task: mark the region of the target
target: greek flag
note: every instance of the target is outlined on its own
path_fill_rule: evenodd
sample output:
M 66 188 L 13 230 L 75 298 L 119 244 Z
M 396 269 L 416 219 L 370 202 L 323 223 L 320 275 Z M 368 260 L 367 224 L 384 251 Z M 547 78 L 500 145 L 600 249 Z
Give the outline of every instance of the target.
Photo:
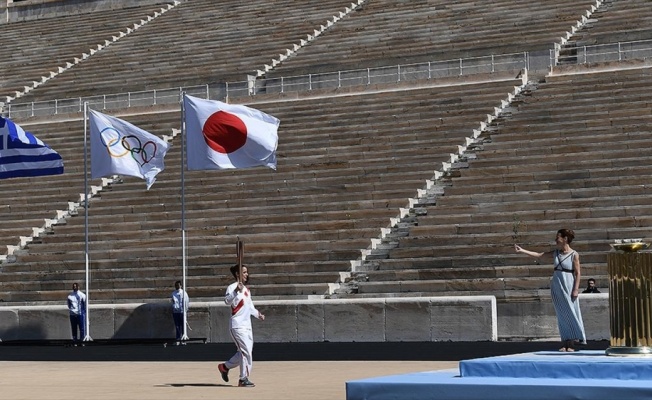
M 61 174 L 64 172 L 63 161 L 60 155 L 43 142 L 30 133 L 25 131 L 18 125 L 6 118 L 0 117 L 0 179 L 19 177 L 30 177 Z

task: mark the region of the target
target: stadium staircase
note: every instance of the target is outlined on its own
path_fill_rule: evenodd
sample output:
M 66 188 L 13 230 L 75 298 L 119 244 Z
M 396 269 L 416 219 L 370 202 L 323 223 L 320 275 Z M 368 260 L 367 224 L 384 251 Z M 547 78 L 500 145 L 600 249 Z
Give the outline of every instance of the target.
M 357 297 L 421 295 L 492 294 L 501 300 L 533 300 L 548 296 L 551 260 L 536 262 L 513 252 L 514 242 L 539 251 L 552 250 L 555 231 L 565 226 L 576 230 L 576 242 L 572 246 L 580 252 L 584 277 L 593 276 L 603 287 L 607 284 L 606 255 L 614 239 L 648 237 L 652 232 L 652 220 L 647 216 L 649 208 L 650 138 L 645 128 L 652 119 L 647 106 L 650 100 L 650 68 L 550 77 L 517 95 L 511 114 L 497 118 L 480 138 L 484 140 L 481 151 L 452 171 L 449 185 L 434 204 L 412 216 L 413 226 L 397 238 L 387 253 L 371 256 L 357 268 L 347 286 L 340 289 L 339 298 L 353 292 Z
M 550 0 L 536 2 L 503 0 L 489 3 L 468 0 L 455 2 L 426 0 L 399 2 L 391 0 L 374 0 L 364 4 L 348 17 L 338 22 L 336 29 L 329 30 L 315 41 L 301 50 L 288 63 L 282 63 L 268 73 L 268 77 L 301 75 L 360 68 L 445 60 L 524 52 L 547 52 L 553 42 L 594 4 L 596 0 L 574 2 Z
M 226 269 L 235 262 L 235 236 L 246 240 L 245 262 L 254 268 L 253 289 L 258 298 L 285 299 L 316 297 L 493 294 L 502 300 L 546 297 L 551 266 L 536 264 L 513 253 L 513 242 L 547 250 L 556 230 L 564 226 L 575 229 L 585 273 L 605 283 L 604 259 L 611 239 L 648 236 L 651 225 L 644 214 L 648 207 L 645 125 L 649 125 L 647 69 L 579 75 L 554 76 L 531 83 L 505 107 L 505 98 L 523 83 L 514 76 L 461 77 L 447 81 L 372 87 L 355 94 L 329 91 L 239 99 L 281 119 L 278 171 L 256 170 L 186 173 L 189 288 L 194 299 L 215 299 L 231 279 Z M 243 79 L 326 21 L 352 5 L 347 1 L 280 2 L 272 8 L 261 7 L 262 0 L 247 3 L 200 0 L 184 3 L 21 97 L 21 101 L 47 100 Z M 381 0 L 362 4 L 298 52 L 277 65 L 266 74 L 290 74 L 517 51 L 544 51 L 595 2 L 501 2 L 497 3 L 421 1 L 390 4 Z M 1 266 L 0 298 L 6 302 L 61 302 L 73 281 L 84 281 L 83 122 L 79 113 L 17 121 L 62 154 L 67 163 L 65 176 L 4 181 L 1 240 L 11 248 Z M 166 298 L 181 269 L 180 194 L 181 150 L 178 135 L 166 160 L 166 169 L 149 192 L 141 180 L 126 178 L 92 183 L 95 194 L 89 205 L 93 300 L 106 302 L 143 301 Z M 62 21 L 58 32 L 83 20 L 92 25 L 114 26 L 87 39 L 84 32 L 62 46 L 33 44 L 32 55 L 1 67 L 16 73 L 1 90 L 7 96 L 54 70 L 119 32 L 125 22 L 151 14 L 157 5 L 118 14 L 82 15 Z M 151 107 L 112 113 L 162 137 L 180 128 L 178 109 Z M 47 31 L 52 24 L 22 22 L 34 32 Z M 451 159 L 471 136 L 476 139 L 459 159 Z M 11 38 L 19 24 L 1 26 L 2 37 Z M 45 49 L 55 52 L 41 61 L 37 54 Z M 452 163 L 443 176 L 436 174 L 443 163 Z M 19 64 L 44 65 L 34 70 L 17 68 Z
M 227 269 L 234 261 L 234 237 L 239 236 L 246 241 L 246 262 L 255 267 L 254 292 L 262 298 L 324 296 L 361 252 L 400 211 L 433 174 L 433 165 L 445 163 L 477 126 L 475 122 L 484 117 L 521 82 L 515 78 L 473 84 L 397 90 L 256 104 L 256 107 L 280 118 L 283 126 L 278 152 L 278 172 L 257 170 L 186 173 L 186 226 L 189 246 L 189 283 L 195 298 L 216 297 L 216 290 L 231 280 Z M 128 177 L 98 193 L 90 203 L 89 213 L 93 286 L 96 300 L 115 301 L 165 297 L 174 278 L 179 276 L 181 263 L 180 200 L 180 147 L 174 144 L 166 159 L 166 168 L 150 191 L 144 191 L 144 182 Z M 63 220 L 18 252 L 2 268 L 7 300 L 54 301 L 62 296 L 73 282 L 84 278 L 84 212 Z M 154 133 L 178 127 L 178 111 L 152 115 L 145 114 L 125 119 Z M 76 120 L 61 128 L 77 134 L 66 144 L 79 150 L 69 165 L 75 171 L 82 171 L 81 145 L 82 121 Z M 81 189 L 84 175 L 80 172 L 70 185 Z M 392 103 L 392 114 L 383 106 Z
M 141 29 L 118 41 L 84 61 L 83 66 L 73 68 L 20 99 L 25 102 L 94 96 L 106 94 L 170 88 L 246 79 L 246 75 L 256 75 L 257 71 L 287 49 L 289 45 L 305 37 L 330 18 L 351 6 L 351 2 L 343 0 L 326 0 L 318 2 L 300 2 L 289 0 L 275 2 L 273 7 L 268 7 L 265 0 L 244 2 L 232 0 L 217 3 L 212 0 L 198 0 L 185 2 Z M 110 40 L 113 32 L 108 33 L 98 41 Z M 104 19 L 114 19 L 110 13 L 103 13 Z M 35 29 L 44 21 L 34 21 Z M 74 56 L 81 57 L 81 50 Z
M 649 43 L 642 44 L 635 42 L 652 40 L 652 30 L 649 25 L 652 20 L 652 10 L 649 2 L 642 0 L 621 1 L 605 0 L 590 17 L 584 26 L 576 31 L 570 39 L 559 50 L 559 63 L 563 65 L 585 62 L 581 50 L 585 46 L 595 46 L 611 44 L 620 42 L 621 50 L 634 50 L 642 45 L 649 48 Z
M 57 17 L 54 25 L 51 19 L 36 20 L 7 24 L 0 24 L 0 39 L 7 54 L 0 62 L 0 68 L 3 72 L 0 82 L 0 100 L 9 102 L 21 97 L 84 60 L 118 39 L 133 31 L 135 26 L 141 26 L 167 10 L 170 5 L 150 5 L 138 7 L 114 10 L 110 13 L 89 13 Z

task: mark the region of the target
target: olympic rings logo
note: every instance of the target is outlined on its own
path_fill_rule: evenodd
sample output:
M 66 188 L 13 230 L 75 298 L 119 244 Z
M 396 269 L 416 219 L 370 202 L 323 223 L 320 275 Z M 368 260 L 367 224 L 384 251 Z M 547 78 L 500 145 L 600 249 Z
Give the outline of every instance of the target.
M 130 135 L 125 136 L 113 127 L 105 127 L 100 133 L 102 143 L 107 149 L 110 156 L 114 158 L 120 158 L 129 154 L 141 167 L 148 163 L 155 158 L 157 150 L 156 142 L 148 141 L 143 144 L 138 136 Z

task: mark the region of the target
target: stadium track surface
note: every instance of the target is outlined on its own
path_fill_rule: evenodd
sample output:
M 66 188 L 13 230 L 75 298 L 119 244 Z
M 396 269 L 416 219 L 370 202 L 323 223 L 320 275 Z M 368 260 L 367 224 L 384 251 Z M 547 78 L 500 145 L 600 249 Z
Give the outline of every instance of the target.
M 260 343 L 255 345 L 254 354 L 255 361 L 251 379 L 258 385 L 254 388 L 236 388 L 237 372 L 231 371 L 229 383 L 222 382 L 216 365 L 234 352 L 234 344 L 204 344 L 200 341 L 191 342 L 184 346 L 163 346 L 163 341 L 100 341 L 89 343 L 83 347 L 70 347 L 66 341 L 47 342 L 5 342 L 0 345 L 0 392 L 4 400 L 30 399 L 67 400 L 71 397 L 98 400 L 228 399 L 233 398 L 257 400 L 319 400 L 346 399 L 345 385 L 347 381 L 378 376 L 456 368 L 459 360 L 505 354 L 558 349 L 558 342 L 489 342 L 385 343 L 288 343 L 278 344 Z M 607 349 L 609 342 L 589 342 L 585 349 Z

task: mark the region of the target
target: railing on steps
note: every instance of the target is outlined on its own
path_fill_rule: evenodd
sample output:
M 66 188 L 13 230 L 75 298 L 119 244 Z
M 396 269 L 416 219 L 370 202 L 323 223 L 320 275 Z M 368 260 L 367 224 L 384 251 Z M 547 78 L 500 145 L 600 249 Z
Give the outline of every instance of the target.
M 540 60 L 527 52 L 428 62 L 413 64 L 340 71 L 325 73 L 221 83 L 133 92 L 15 104 L 0 104 L 0 113 L 8 118 L 26 118 L 80 112 L 85 101 L 95 109 L 118 109 L 169 104 L 178 104 L 182 92 L 198 97 L 217 100 L 226 100 L 230 97 L 254 96 L 258 94 L 306 91 L 409 81 L 436 79 L 487 73 L 504 72 L 524 68 L 531 70 L 532 64 L 548 64 L 551 71 L 553 67 L 559 65 L 559 50 L 551 49 L 548 55 L 541 55 L 547 62 Z M 577 63 L 582 64 L 635 60 L 646 60 L 652 56 L 652 39 L 639 41 L 620 42 L 588 46 L 564 47 L 564 51 L 576 53 Z
M 589 64 L 603 62 L 619 62 L 631 60 L 646 60 L 652 57 L 652 40 L 638 40 L 640 41 L 619 42 L 586 46 L 565 46 L 560 48 L 559 51 L 550 50 L 550 63 L 551 67 L 563 64 Z M 564 56 L 571 53 L 572 57 Z
M 129 108 L 179 103 L 181 94 L 184 90 L 187 94 L 207 99 L 226 100 L 230 97 L 254 96 L 260 94 L 281 93 L 358 86 L 365 86 L 377 84 L 436 79 L 470 75 L 514 71 L 528 68 L 530 64 L 530 53 L 524 52 L 468 58 L 352 70 L 339 71 L 327 73 L 210 84 L 197 86 L 160 89 L 94 96 L 52 100 L 17 104 L 0 104 L 0 114 L 4 114 L 7 118 L 24 118 L 81 112 L 84 103 L 88 102 L 90 107 L 97 110 Z

